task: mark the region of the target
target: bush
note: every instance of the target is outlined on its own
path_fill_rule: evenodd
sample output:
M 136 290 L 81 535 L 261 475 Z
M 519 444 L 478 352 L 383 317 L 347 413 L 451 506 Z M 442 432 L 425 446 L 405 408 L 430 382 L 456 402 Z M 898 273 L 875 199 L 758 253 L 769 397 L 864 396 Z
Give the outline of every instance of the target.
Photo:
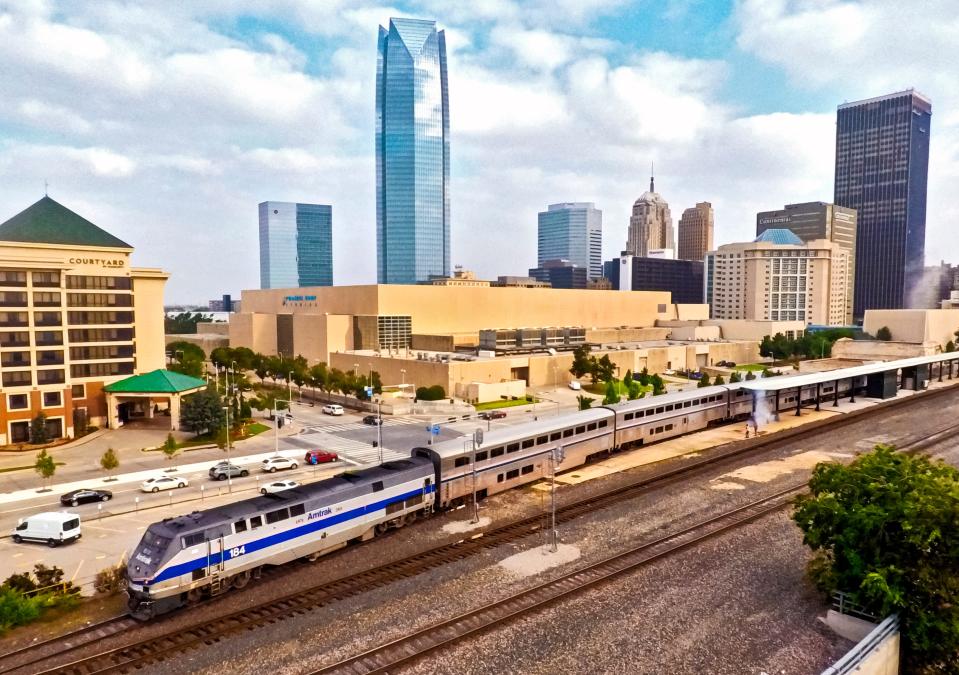
M 99 426 L 91 425 L 86 427 L 86 429 L 85 433 L 88 434 L 95 432 L 99 430 Z
M 876 339 L 880 341 L 891 341 L 892 337 L 891 332 L 889 328 L 884 326 L 877 330 L 876 335 Z
M 94 588 L 98 594 L 113 595 L 123 592 L 126 587 L 126 566 L 121 563 L 115 566 L 106 568 L 99 571 L 96 575 L 94 581 Z
M 41 613 L 41 603 L 39 598 L 26 596 L 20 592 L 10 588 L 1 588 L 0 593 L 0 635 L 12 627 L 28 624 L 38 619 Z
M 418 387 L 416 390 L 416 397 L 418 400 L 433 401 L 437 401 L 446 398 L 445 389 L 440 385 L 434 385 L 430 387 Z

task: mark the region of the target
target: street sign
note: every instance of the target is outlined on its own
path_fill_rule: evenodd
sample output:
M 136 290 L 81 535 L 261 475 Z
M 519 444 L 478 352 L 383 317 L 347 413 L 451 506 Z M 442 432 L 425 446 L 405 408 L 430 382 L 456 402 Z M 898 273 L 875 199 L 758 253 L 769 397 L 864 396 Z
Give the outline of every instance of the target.
M 474 444 L 478 447 L 482 445 L 484 437 L 483 435 L 483 431 L 481 428 L 477 428 L 473 434 L 473 438 Z
M 436 424 L 426 426 L 427 431 L 432 435 L 438 435 L 440 432 L 440 425 Z
M 364 387 L 365 392 L 368 398 L 372 398 L 373 392 L 373 387 L 369 386 L 365 386 L 367 387 Z

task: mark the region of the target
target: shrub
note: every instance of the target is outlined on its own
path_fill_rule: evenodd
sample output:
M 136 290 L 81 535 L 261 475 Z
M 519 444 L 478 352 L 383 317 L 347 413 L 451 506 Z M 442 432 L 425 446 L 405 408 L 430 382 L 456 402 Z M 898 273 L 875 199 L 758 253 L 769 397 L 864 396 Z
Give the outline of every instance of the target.
M 126 566 L 121 563 L 111 567 L 100 570 L 96 575 L 94 579 L 94 588 L 98 594 L 113 595 L 123 592 L 126 587 Z
M 431 401 L 437 401 L 446 398 L 445 389 L 440 385 L 434 385 L 430 387 L 418 387 L 416 391 L 416 398 L 420 400 Z

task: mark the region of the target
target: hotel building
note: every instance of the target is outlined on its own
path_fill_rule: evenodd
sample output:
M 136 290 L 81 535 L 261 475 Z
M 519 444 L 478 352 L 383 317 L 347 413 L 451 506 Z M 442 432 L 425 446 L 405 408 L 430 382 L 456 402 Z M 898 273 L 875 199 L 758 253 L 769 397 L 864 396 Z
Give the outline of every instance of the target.
M 41 412 L 45 413 L 48 438 L 77 437 L 90 425 L 105 426 L 109 417 L 102 387 L 132 375 L 164 367 L 163 293 L 168 274 L 157 269 L 132 268 L 129 261 L 134 248 L 46 196 L 0 225 L 0 445 L 29 443 L 31 421 Z

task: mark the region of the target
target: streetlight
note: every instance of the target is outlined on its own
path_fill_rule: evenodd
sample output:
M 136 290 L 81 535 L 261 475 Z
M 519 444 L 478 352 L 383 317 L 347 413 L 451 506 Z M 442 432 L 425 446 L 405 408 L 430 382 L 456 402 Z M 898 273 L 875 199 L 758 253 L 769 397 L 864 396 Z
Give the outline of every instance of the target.
M 483 432 L 481 428 L 478 428 L 474 431 L 472 440 L 467 442 L 471 443 L 472 449 L 471 455 L 473 512 L 473 517 L 471 522 L 475 524 L 479 523 L 478 506 L 476 484 L 476 454 L 477 448 L 483 443 Z
M 405 378 L 406 370 L 404 369 L 400 369 L 402 381 L 401 380 L 401 385 L 405 390 Z
M 292 401 L 292 385 L 293 371 L 288 372 L 288 396 L 289 404 L 291 407 Z
M 382 400 L 380 396 L 377 400 L 378 410 L 377 432 L 378 442 L 377 440 L 379 463 L 381 466 L 383 462 L 383 453 L 382 430 L 382 414 L 381 412 Z
M 226 412 L 226 441 L 227 463 L 227 470 L 226 470 L 228 482 L 228 492 L 232 493 L 232 475 L 230 457 L 230 407 L 229 404 L 222 407 Z

